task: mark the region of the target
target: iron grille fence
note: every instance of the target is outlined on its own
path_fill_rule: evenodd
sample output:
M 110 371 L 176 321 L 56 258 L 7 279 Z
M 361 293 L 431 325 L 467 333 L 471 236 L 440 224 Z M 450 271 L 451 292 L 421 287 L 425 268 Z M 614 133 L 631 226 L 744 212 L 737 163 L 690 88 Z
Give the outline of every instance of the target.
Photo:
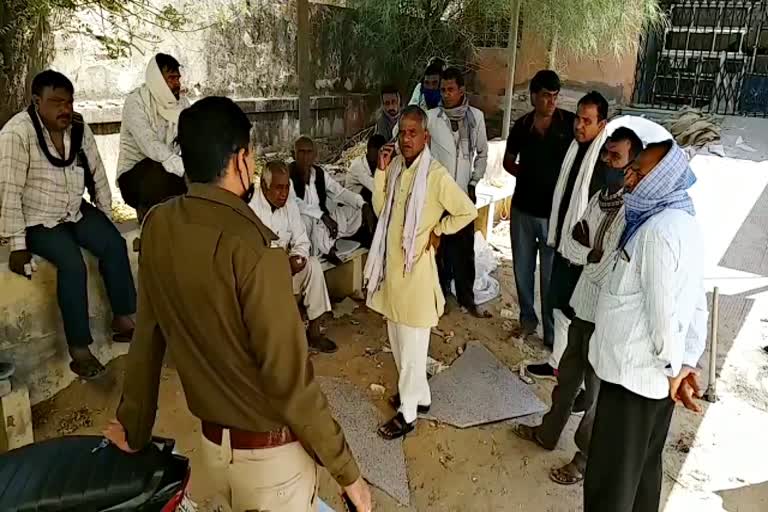
M 633 100 L 636 106 L 675 110 L 685 106 L 690 106 L 714 113 L 747 115 L 768 117 L 768 2 L 736 0 L 661 0 L 667 14 L 667 23 L 663 29 L 647 33 L 642 37 L 637 62 Z

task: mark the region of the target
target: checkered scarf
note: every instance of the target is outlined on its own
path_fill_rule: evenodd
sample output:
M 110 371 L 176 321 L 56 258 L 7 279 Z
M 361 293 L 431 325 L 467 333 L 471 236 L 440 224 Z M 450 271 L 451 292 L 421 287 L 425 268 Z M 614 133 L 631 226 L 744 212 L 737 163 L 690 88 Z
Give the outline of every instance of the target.
M 643 179 L 632 193 L 626 193 L 624 197 L 626 224 L 619 246 L 622 250 L 640 227 L 649 219 L 658 213 L 666 209 L 678 209 L 688 212 L 691 216 L 695 215 L 695 210 L 691 199 L 687 191 L 697 180 L 690 168 L 686 154 L 676 143 L 654 170 Z
M 607 190 L 600 192 L 598 202 L 600 209 L 605 215 L 598 226 L 594 241 L 594 249 L 602 252 L 604 239 L 609 227 L 612 225 L 621 208 L 624 203 L 623 199 L 624 193 L 624 189 L 619 189 L 615 194 L 609 194 Z

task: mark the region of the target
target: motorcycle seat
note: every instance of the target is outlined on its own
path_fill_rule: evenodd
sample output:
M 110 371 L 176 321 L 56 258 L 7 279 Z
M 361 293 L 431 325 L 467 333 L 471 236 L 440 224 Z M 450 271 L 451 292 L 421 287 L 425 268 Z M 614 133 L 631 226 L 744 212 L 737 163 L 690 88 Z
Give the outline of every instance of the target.
M 74 511 L 83 512 L 100 512 L 135 500 L 138 507 L 150 497 L 160 484 L 164 468 L 167 464 L 168 454 L 153 444 L 138 454 L 129 455 L 110 445 L 97 449 L 102 441 L 100 436 L 72 436 L 49 440 L 19 448 L 0 456 L 0 511 L 11 510 L 22 512 Z

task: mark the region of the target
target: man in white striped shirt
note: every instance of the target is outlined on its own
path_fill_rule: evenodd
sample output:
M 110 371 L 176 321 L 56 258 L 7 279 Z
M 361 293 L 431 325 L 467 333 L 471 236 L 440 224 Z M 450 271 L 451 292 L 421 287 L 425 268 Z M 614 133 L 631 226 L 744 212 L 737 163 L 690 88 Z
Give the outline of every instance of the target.
M 589 359 L 601 383 L 585 480 L 584 512 L 658 512 L 662 477 L 662 453 L 676 401 L 692 410 L 701 411 L 696 399 L 700 393 L 694 369 L 703 353 L 706 339 L 707 307 L 703 282 L 703 237 L 694 216 L 695 212 L 687 190 L 696 182 L 685 154 L 672 140 L 649 145 L 625 172 L 625 226 L 612 269 L 601 287 L 595 317 L 596 328 L 589 350 Z
M 568 236 L 564 237 L 562 248 L 564 257 L 583 268 L 570 302 L 575 314 L 568 331 L 568 343 L 560 361 L 557 386 L 552 391 L 552 407 L 538 427 L 516 426 L 515 433 L 522 438 L 532 441 L 549 450 L 555 448 L 568 421 L 583 381 L 587 385 L 583 397 L 584 415 L 575 434 L 575 441 L 579 450 L 571 462 L 550 472 L 550 479 L 566 486 L 580 482 L 585 472 L 596 401 L 599 390 L 599 381 L 588 361 L 589 343 L 595 328 L 594 317 L 601 283 L 613 264 L 613 256 L 624 229 L 623 186 L 624 170 L 643 149 L 642 141 L 632 130 L 622 127 L 614 131 L 607 141 L 602 153 L 602 160 L 609 165 L 604 171 L 606 187 L 592 197 L 584 215 Z

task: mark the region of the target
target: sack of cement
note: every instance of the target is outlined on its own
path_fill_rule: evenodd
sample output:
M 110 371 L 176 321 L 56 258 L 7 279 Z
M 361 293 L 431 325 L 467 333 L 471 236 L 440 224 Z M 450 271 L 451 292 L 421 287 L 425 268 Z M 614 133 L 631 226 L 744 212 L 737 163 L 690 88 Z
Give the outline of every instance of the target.
M 706 114 L 696 109 L 687 107 L 674 114 L 664 125 L 674 137 L 678 144 L 685 148 L 689 146 L 699 148 L 712 144 L 720 143 L 721 129 L 714 116 L 710 114 Z

